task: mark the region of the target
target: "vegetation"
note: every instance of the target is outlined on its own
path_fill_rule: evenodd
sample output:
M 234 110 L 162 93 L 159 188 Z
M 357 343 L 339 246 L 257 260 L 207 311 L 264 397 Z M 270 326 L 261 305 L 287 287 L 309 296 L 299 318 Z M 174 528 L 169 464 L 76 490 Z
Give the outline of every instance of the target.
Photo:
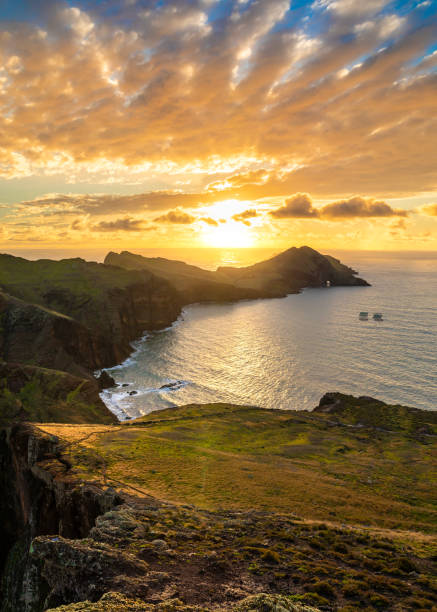
M 41 424 L 39 428 L 57 442 L 58 454 L 39 461 L 39 468 L 90 492 L 102 488 L 128 502 L 97 518 L 96 525 L 84 540 L 67 540 L 57 535 L 34 538 L 31 553 L 50 585 L 52 602 L 79 601 L 71 596 L 71 585 L 80 584 L 80 603 L 59 610 L 116 610 L 117 601 L 132 610 L 188 610 L 294 611 L 306 606 L 322 611 L 432 611 L 437 605 L 435 516 L 434 479 L 436 414 L 389 406 L 369 399 L 328 394 L 314 413 L 294 413 L 222 404 L 192 405 L 154 413 L 135 421 L 117 425 Z M 54 559 L 69 570 L 65 574 L 55 569 Z M 375 413 L 369 416 L 364 409 L 366 401 Z M 119 590 L 123 595 L 107 594 Z
M 113 423 L 116 419 L 106 408 L 98 396 L 97 384 L 92 381 L 72 376 L 64 372 L 29 366 L 0 366 L 0 370 L 8 370 L 2 374 L 9 374 L 0 379 L 0 426 L 16 421 L 73 423 Z
M 423 412 L 413 418 L 408 409 L 388 407 L 392 428 L 369 425 L 351 426 L 353 406 L 349 400 L 345 416 L 320 413 L 286 412 L 220 404 L 195 405 L 158 412 L 121 426 L 74 431 L 60 426 L 49 429 L 58 436 L 76 440 L 77 468 L 85 479 L 93 476 L 93 461 L 89 469 L 87 456 L 98 457 L 108 478 L 140 491 L 174 502 L 194 504 L 205 509 L 260 509 L 294 513 L 301 517 L 395 530 L 432 532 L 437 516 L 435 505 L 435 437 L 436 413 Z
M 388 536 L 342 526 L 301 520 L 288 514 L 257 511 L 203 511 L 193 506 L 161 503 L 145 497 L 143 504 L 133 503 L 99 517 L 96 527 L 81 547 L 87 546 L 87 558 L 92 558 L 94 550 L 106 550 L 105 545 L 132 564 L 134 559 L 147 564 L 143 577 L 134 576 L 124 588 L 129 597 L 138 597 L 139 584 L 148 589 L 148 601 L 153 601 L 154 593 L 163 592 L 180 596 L 187 606 L 197 604 L 196 610 L 286 611 L 299 610 L 299 604 L 326 611 L 350 612 L 354 610 L 431 611 L 437 603 L 435 576 L 435 563 L 429 554 L 419 554 L 411 547 Z M 237 603 L 250 594 L 270 593 Z M 106 576 L 117 568 L 110 565 L 104 570 Z M 137 610 L 154 610 L 143 603 Z M 97 606 L 83 610 L 106 610 Z M 415 569 L 405 564 L 406 557 Z M 59 610 L 82 609 L 73 607 Z

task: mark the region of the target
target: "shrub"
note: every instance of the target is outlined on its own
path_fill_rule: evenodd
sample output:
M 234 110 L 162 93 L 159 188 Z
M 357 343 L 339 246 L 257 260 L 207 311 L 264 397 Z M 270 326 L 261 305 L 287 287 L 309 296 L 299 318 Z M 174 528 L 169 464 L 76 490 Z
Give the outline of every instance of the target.
M 269 549 L 268 549 L 263 552 L 263 553 L 261 557 L 262 560 L 268 563 L 276 563 L 274 564 L 280 563 L 280 557 L 278 553 Z
M 329 583 L 325 581 L 316 582 L 313 586 L 314 591 L 320 595 L 324 597 L 329 598 L 331 599 L 335 597 L 335 591 Z

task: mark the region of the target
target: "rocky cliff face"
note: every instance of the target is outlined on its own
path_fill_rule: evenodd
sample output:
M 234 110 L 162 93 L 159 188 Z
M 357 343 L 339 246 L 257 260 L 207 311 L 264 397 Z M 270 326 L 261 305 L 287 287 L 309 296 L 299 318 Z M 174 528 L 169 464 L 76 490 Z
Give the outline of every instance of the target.
M 84 375 L 94 370 L 117 364 L 131 353 L 130 342 L 140 336 L 145 330 L 158 329 L 168 326 L 178 317 L 181 307 L 180 295 L 168 282 L 144 271 L 129 271 L 81 260 L 63 260 L 59 262 L 50 260 L 32 261 L 0 255 L 0 289 L 4 289 L 0 296 L 0 354 L 5 360 L 28 363 Z
M 104 490 L 100 488 L 76 482 L 68 476 L 69 463 L 63 459 L 58 446 L 58 440 L 27 424 L 21 424 L 0 430 L 0 533 L 2 544 L 0 560 L 2 572 L 0 611 L 5 612 L 38 612 L 45 609 L 48 586 L 38 564 L 33 560 L 31 542 L 34 537 L 49 534 L 54 542 L 59 536 L 70 538 L 83 538 L 88 534 L 98 516 L 116 505 L 120 500 L 111 489 Z
M 27 303 L 4 293 L 0 292 L 0 355 L 3 360 L 16 363 L 25 363 L 43 367 L 66 371 L 79 376 L 86 375 L 91 371 L 104 366 L 109 360 L 113 359 L 110 343 L 101 335 L 96 334 L 91 330 L 70 317 L 37 305 Z

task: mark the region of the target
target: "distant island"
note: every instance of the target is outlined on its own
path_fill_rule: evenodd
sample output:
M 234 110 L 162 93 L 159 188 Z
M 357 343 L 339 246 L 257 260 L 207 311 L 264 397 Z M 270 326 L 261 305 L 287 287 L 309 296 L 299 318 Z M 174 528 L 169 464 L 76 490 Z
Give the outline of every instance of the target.
M 431 610 L 437 601 L 433 584 L 437 551 L 433 533 L 437 512 L 429 484 L 435 460 L 437 413 L 386 404 L 375 399 L 328 392 L 312 412 L 292 412 L 226 404 L 189 405 L 158 412 L 120 424 L 100 399 L 100 389 L 114 383 L 104 371 L 97 380 L 93 373 L 120 362 L 131 352 L 130 342 L 147 330 L 162 329 L 174 322 L 187 303 L 282 297 L 308 287 L 368 285 L 354 270 L 305 246 L 247 268 L 219 268 L 216 273 L 162 258 L 146 258 L 126 252 L 108 254 L 103 265 L 78 259 L 32 261 L 0 254 L 0 458 L 1 612 L 121 612 L 198 612 L 209 610 L 244 612 L 298 612 L 374 610 Z

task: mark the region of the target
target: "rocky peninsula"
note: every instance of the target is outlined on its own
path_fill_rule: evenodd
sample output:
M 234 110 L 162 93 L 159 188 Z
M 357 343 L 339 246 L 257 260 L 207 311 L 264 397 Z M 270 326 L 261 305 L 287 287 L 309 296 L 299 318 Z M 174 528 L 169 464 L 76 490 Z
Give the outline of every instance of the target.
M 166 410 L 121 425 L 98 397 L 101 387 L 111 383 L 107 376 L 97 380 L 92 373 L 119 362 L 131 352 L 130 342 L 146 331 L 169 326 L 187 303 L 283 296 L 309 286 L 366 286 L 351 268 L 303 246 L 246 269 L 222 268 L 213 272 L 164 259 L 109 253 L 103 265 L 78 259 L 29 261 L 7 255 L 0 255 L 0 438 L 1 612 L 84 611 L 193 611 L 210 610 L 261 611 L 368 610 L 431 610 L 437 604 L 435 584 L 436 540 L 433 534 L 437 515 L 431 482 L 435 482 L 437 414 L 334 393 L 326 394 L 314 412 L 289 412 L 222 404 L 194 405 Z

